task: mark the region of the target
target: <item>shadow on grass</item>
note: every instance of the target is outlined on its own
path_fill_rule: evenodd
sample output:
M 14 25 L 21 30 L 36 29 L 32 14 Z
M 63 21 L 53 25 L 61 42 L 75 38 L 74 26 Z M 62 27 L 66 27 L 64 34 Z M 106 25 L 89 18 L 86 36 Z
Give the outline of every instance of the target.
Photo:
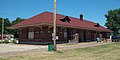
M 65 52 L 61 51 L 57 51 L 57 53 L 61 53 L 60 54 Z

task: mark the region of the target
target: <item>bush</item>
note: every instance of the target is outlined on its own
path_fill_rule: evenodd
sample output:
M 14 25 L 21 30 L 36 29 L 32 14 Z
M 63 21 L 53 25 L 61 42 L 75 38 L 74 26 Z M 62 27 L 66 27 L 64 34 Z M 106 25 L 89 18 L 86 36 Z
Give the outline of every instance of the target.
M 17 39 L 11 40 L 6 40 L 8 39 L 4 40 L 0 40 L 0 43 L 18 43 L 18 40 Z
M 2 39 L 1 41 L 0 39 L 0 43 L 3 43 Z
M 16 43 L 16 42 L 15 38 L 13 41 L 12 39 L 12 43 Z
M 18 43 L 18 41 L 19 40 L 16 39 L 12 40 L 12 43 Z
M 9 40 L 4 40 L 5 43 L 9 43 Z

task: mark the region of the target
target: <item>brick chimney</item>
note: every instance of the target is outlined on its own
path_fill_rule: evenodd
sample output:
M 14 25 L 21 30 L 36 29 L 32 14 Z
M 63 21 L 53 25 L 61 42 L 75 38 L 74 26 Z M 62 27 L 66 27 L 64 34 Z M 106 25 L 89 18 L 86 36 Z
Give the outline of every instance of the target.
M 80 20 L 83 20 L 83 14 L 80 14 Z

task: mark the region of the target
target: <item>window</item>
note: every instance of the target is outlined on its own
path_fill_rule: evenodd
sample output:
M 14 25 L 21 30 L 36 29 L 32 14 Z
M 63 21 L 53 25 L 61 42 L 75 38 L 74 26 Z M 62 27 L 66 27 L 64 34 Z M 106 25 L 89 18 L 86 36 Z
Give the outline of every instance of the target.
M 34 32 L 37 34 L 39 34 L 39 30 L 38 30 Z
M 34 32 L 34 28 L 33 30 L 32 28 L 27 31 L 29 32 Z

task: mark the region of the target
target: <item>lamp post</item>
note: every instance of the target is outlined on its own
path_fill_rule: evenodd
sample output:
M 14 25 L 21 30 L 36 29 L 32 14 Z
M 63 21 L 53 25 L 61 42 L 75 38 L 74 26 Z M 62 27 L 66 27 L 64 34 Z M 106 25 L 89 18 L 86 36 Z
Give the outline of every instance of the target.
M 54 19 L 53 23 L 54 27 L 53 27 L 54 39 L 54 51 L 57 51 L 56 42 L 56 0 L 54 0 L 54 10 L 53 21 Z

